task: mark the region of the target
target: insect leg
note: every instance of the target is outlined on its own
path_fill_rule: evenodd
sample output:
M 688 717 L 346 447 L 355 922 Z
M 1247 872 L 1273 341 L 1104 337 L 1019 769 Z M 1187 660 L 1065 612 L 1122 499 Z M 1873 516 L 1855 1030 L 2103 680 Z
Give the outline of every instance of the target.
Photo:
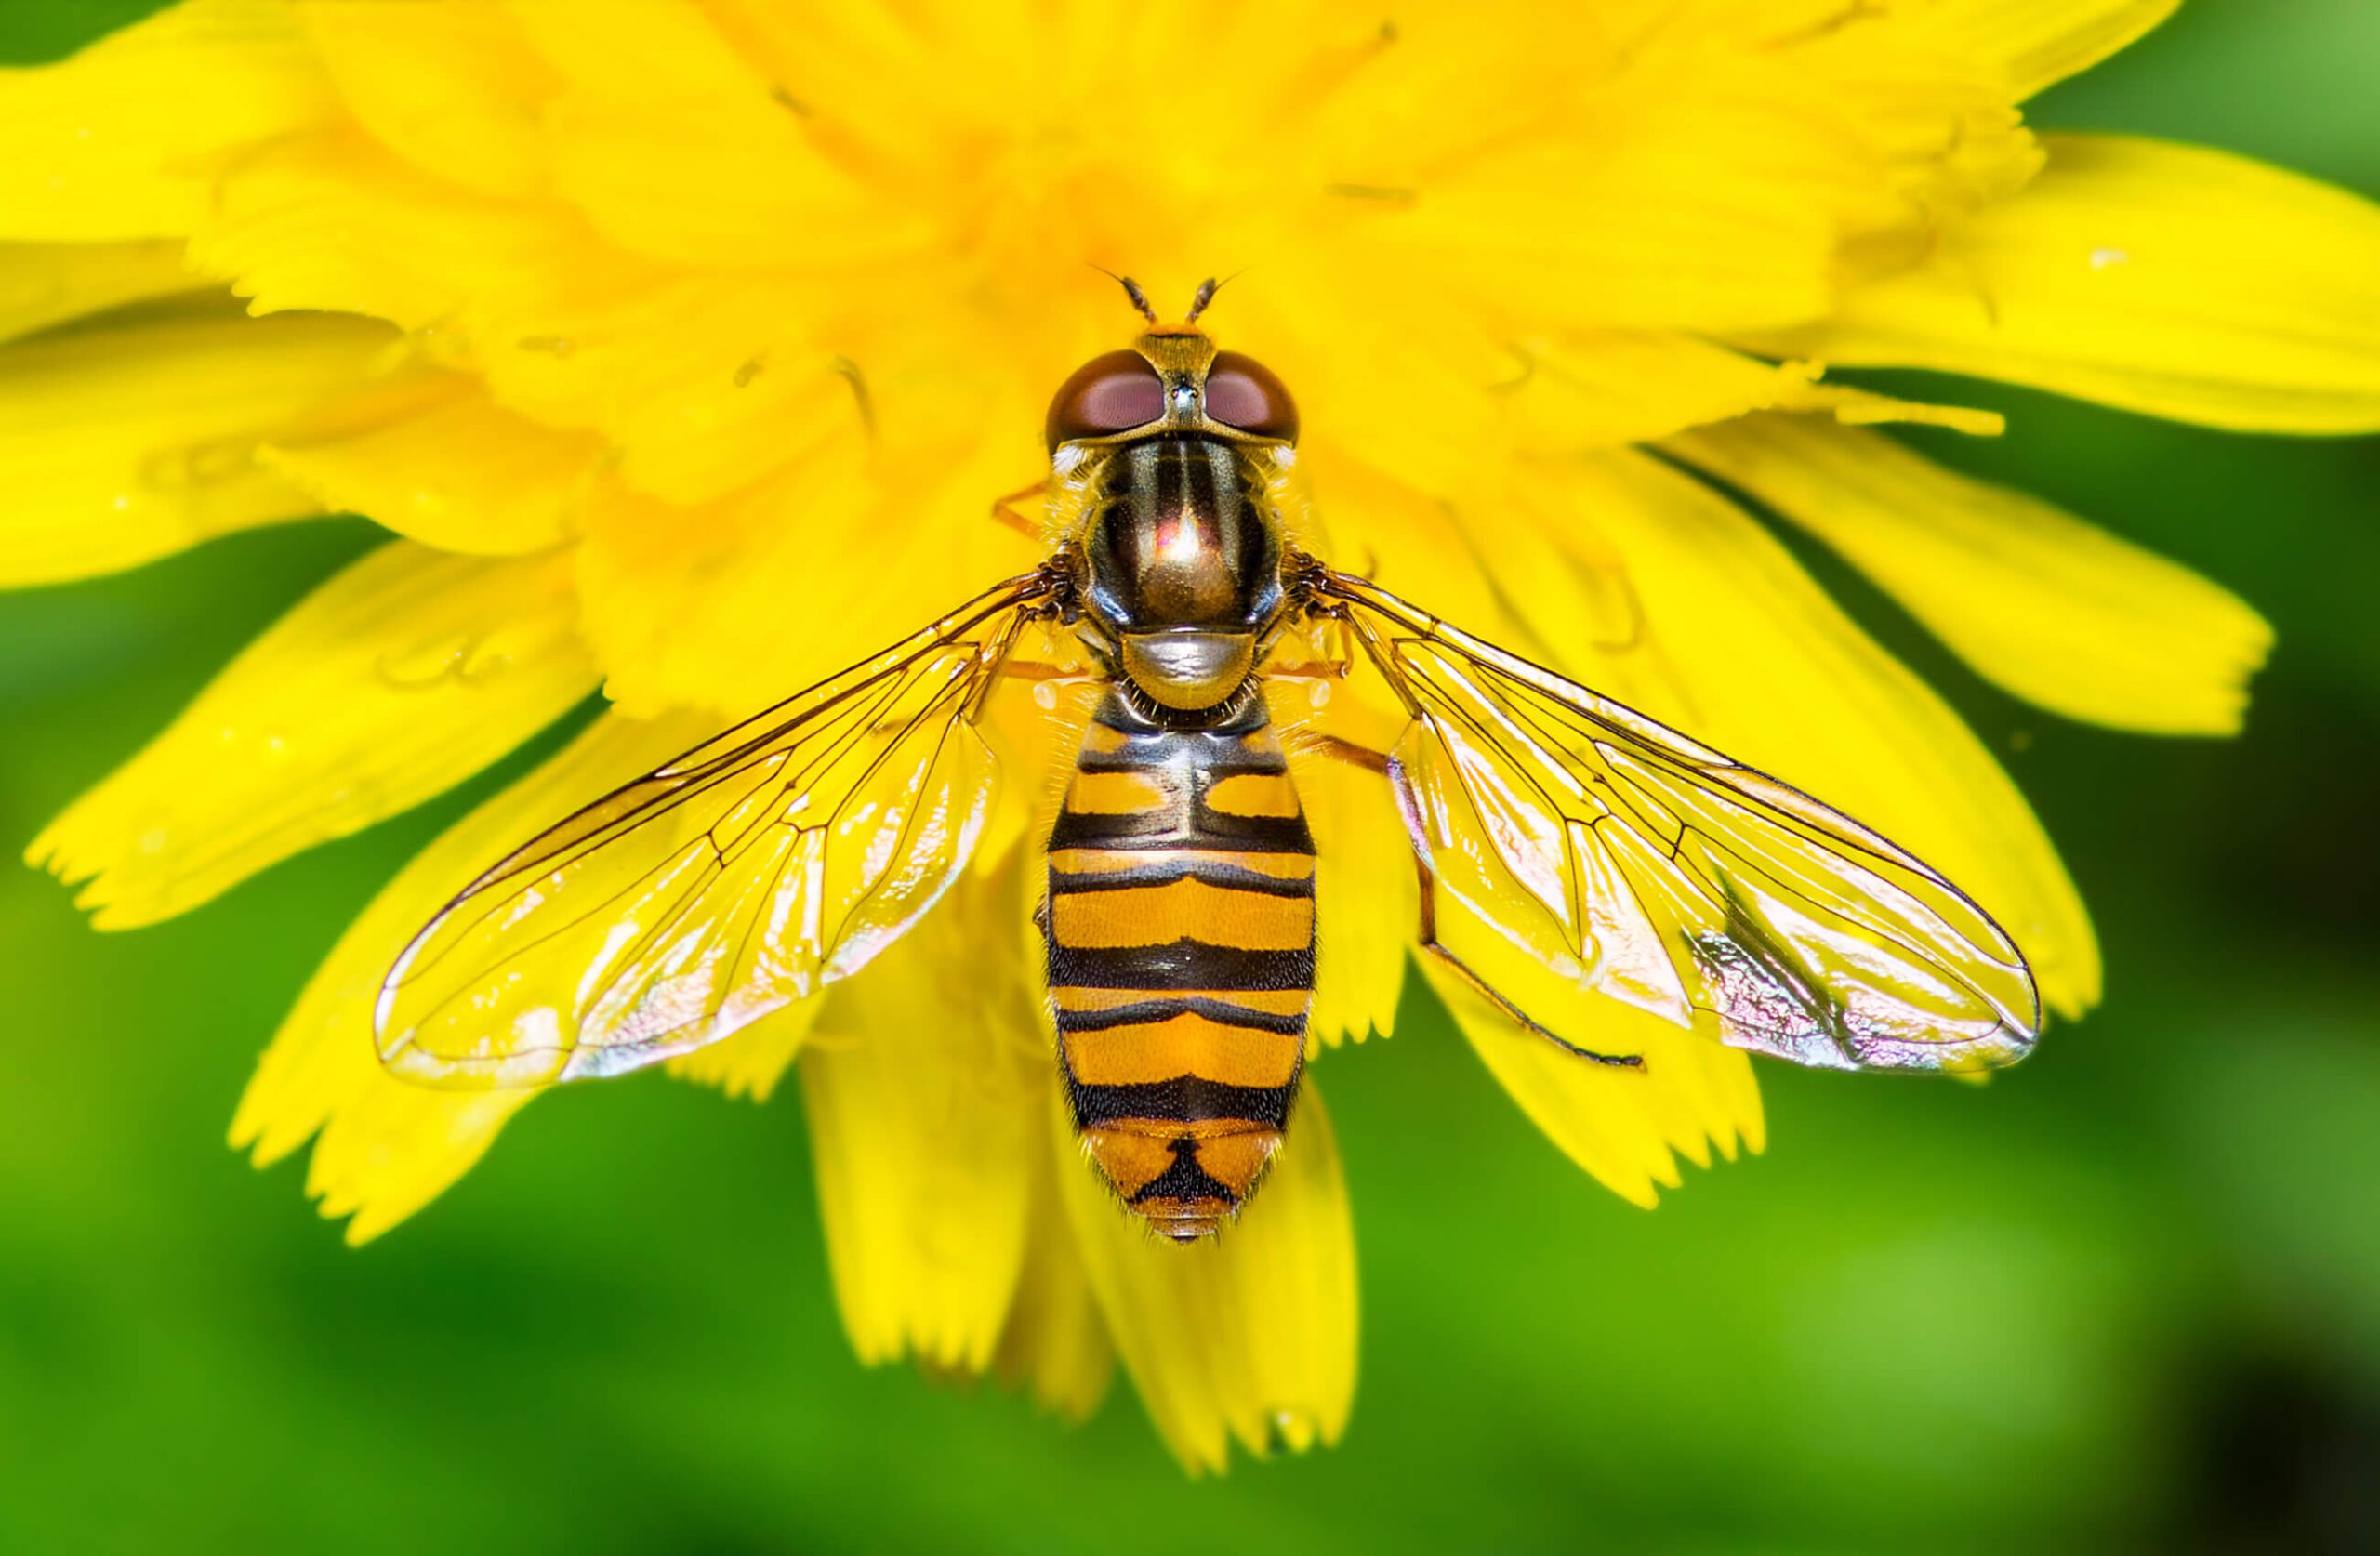
M 990 507 L 990 518 L 1030 538 L 1038 540 L 1043 537 L 1040 524 L 1017 510 L 1012 505 L 1018 502 L 1039 498 L 1046 494 L 1049 483 L 1046 479 L 994 499 Z
M 1612 1055 L 1577 1046 L 1545 1027 L 1491 985 L 1436 938 L 1435 877 L 1427 863 L 1415 855 L 1420 879 L 1420 924 L 1417 940 L 1421 950 L 1438 958 L 1474 991 L 1518 1025 L 1570 1055 L 1605 1065 L 1643 1070 L 1642 1055 Z

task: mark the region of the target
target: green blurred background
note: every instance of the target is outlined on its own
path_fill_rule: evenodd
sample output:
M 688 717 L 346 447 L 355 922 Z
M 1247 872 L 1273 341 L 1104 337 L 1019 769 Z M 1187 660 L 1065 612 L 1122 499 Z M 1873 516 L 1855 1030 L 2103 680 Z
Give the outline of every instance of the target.
M 1433 1011 L 1413 1010 L 1397 1038 L 1327 1063 L 1356 1202 L 1365 1304 L 1361 1397 L 1340 1449 L 1190 1483 L 1164 1455 L 1126 1388 L 1074 1430 L 993 1389 L 962 1391 L 851 1360 L 831 1309 L 799 1106 L 748 1107 L 655 1076 L 582 1090 L 533 1110 L 462 1187 L 378 1245 L 350 1252 L 300 1197 L 301 1163 L 258 1176 L 221 1139 L 253 1056 L 317 958 L 377 882 L 485 785 L 279 868 L 187 919 L 118 938 L 91 933 L 53 882 L 0 868 L 0 1549 L 629 1550 L 1271 1549 L 1734 1551 L 2380 1550 L 2380 916 L 2373 890 L 2380 763 L 2380 442 L 2227 438 L 2002 389 L 1960 392 L 2010 415 L 2003 442 L 1925 440 L 1942 458 L 2036 490 L 2232 586 L 2272 618 L 2281 642 L 2240 743 L 2165 743 L 2072 727 L 2002 698 L 1824 557 L 1812 565 L 1998 747 L 2050 824 L 2096 914 L 2109 965 L 2106 1008 L 1990 1088 L 1854 1080 L 1764 1066 L 1773 1143 L 1765 1158 L 1699 1175 L 1649 1216 L 1593 1187 L 1534 1133 Z M 0 598 L 0 837 L 20 841 L 160 727 L 238 646 L 372 534 L 351 521 L 240 536 L 125 576 Z M 2037 125 L 2135 130 L 2226 146 L 2380 194 L 2380 7 L 2366 0 L 2201 0 L 2139 46 L 2033 105 Z M 150 7 L 7 0 L 0 57 L 46 59 Z M 1407 1149 L 1426 1116 L 1461 1160 Z

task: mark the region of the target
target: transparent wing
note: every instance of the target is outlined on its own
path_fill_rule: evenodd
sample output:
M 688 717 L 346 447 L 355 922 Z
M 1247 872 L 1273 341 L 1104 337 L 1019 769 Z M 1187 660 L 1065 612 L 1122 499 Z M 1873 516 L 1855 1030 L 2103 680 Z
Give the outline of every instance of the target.
M 1410 831 L 1439 886 L 1529 956 L 1579 982 L 1691 1026 L 1701 1012 L 1726 1043 L 1813 1066 L 1869 1069 L 1975 1069 L 2011 1063 L 2028 1050 L 2039 1027 L 2039 999 L 2024 958 L 1992 918 L 1938 874 L 1884 837 L 1796 789 L 1448 625 L 1361 580 L 1318 569 L 1312 586 L 1328 607 L 1338 607 L 1414 716 L 1389 765 Z
M 1051 582 L 1039 573 L 1012 580 L 879 654 L 732 729 L 571 815 L 490 869 L 430 920 L 396 961 L 378 995 L 375 1022 L 383 1061 L 399 1074 L 449 1085 L 525 1085 L 615 1074 L 704 1046 L 858 969 L 926 913 L 966 864 L 987 815 L 996 771 L 970 715 Z

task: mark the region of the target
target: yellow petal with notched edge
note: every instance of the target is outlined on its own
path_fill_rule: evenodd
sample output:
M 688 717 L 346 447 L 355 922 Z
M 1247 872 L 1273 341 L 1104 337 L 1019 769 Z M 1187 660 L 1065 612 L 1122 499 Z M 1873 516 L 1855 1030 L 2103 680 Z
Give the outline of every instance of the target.
M 379 1234 L 434 1197 L 473 1166 L 503 1123 L 537 1092 L 527 1089 L 461 1091 L 422 1088 L 390 1076 L 377 1059 L 371 1012 L 383 978 L 409 938 L 464 885 L 514 847 L 570 811 L 692 745 L 707 732 L 697 720 L 673 719 L 648 723 L 610 715 L 601 719 L 555 757 L 460 821 L 421 852 L 376 897 L 321 965 L 264 1055 L 232 1121 L 231 1143 L 253 1151 L 259 1167 L 279 1159 L 319 1132 L 307 1186 L 327 1215 L 353 1214 L 346 1237 L 356 1244 Z
M 1887 24 L 1904 35 L 1958 58 L 1988 61 L 2000 71 L 2011 94 L 2018 100 L 2085 69 L 2127 46 L 2171 16 L 2180 0 L 1939 0 L 1934 5 L 1896 8 Z
M 496 561 L 447 556 L 400 540 L 357 561 L 296 606 L 231 664 L 162 735 L 46 827 L 27 855 L 69 882 L 88 881 L 77 899 L 102 929 L 151 923 L 205 902 L 276 861 L 409 808 L 478 771 L 592 692 L 597 677 L 577 641 L 566 556 Z
M 1215 1237 L 1187 1246 L 1164 1242 L 1117 1203 L 1087 1163 L 1063 1103 L 1051 1109 L 1060 1191 L 1108 1328 L 1159 1433 L 1179 1459 L 1195 1471 L 1224 1469 L 1232 1439 L 1256 1456 L 1336 1443 L 1352 1404 L 1356 1362 L 1357 1313 L 1354 1239 L 1336 1141 L 1317 1090 L 1308 1079 L 1273 1166 L 1236 1221 Z
M 542 190 L 546 169 L 536 112 L 561 84 L 530 46 L 516 21 L 497 6 L 422 4 L 417 0 L 308 0 L 298 14 L 346 107 L 375 138 L 430 174 L 488 193 L 526 197 Z
M 995 1356 L 994 1370 L 1006 1385 L 1028 1389 L 1038 1404 L 1075 1419 L 1086 1418 L 1103 1400 L 1114 1375 L 1115 1350 L 1091 1288 L 1082 1255 L 1065 1216 L 1055 1174 L 1060 1166 L 1037 1141 L 1026 1248 L 1009 1317 Z
M 0 71 L 0 239 L 101 242 L 188 234 L 204 219 L 216 177 L 245 147 L 326 120 L 337 112 L 334 96 L 287 7 L 271 0 L 188 0 L 102 39 L 61 65 Z
M 1949 706 L 1845 616 L 1773 537 L 1715 491 L 1640 454 L 1620 452 L 1576 459 L 1531 488 L 1565 545 L 1593 544 L 1620 558 L 1646 626 L 1635 641 L 1588 647 L 1558 667 L 1606 693 L 1866 823 L 1926 861 L 1990 910 L 2030 958 L 2047 1004 L 2073 1016 L 2097 999 L 2101 965 L 2088 916 L 2053 846 L 2007 775 Z M 1563 626 L 1533 576 L 1510 574 L 1511 596 L 1542 634 L 1558 638 Z
M 2219 152 L 2113 137 L 2044 137 L 2050 163 L 2024 194 L 1944 229 L 1926 261 L 1893 273 L 1848 278 L 1840 308 L 1826 323 L 1745 339 L 1759 349 L 1820 356 L 1838 364 L 1920 366 L 2004 379 L 2143 412 L 2243 430 L 2342 433 L 2380 429 L 2380 206 L 2342 191 Z
M 114 244 L 0 244 L 0 342 L 131 302 L 199 289 L 209 284 L 190 272 L 183 261 L 183 244 L 171 239 Z
M 497 327 L 511 310 L 549 309 L 646 270 L 607 253 L 575 214 L 549 202 L 497 202 L 443 183 L 351 129 L 272 144 L 249 154 L 225 178 L 208 218 L 189 244 L 192 266 L 228 280 L 258 314 L 313 308 L 364 313 L 420 332 L 414 342 L 425 350 L 497 355 L 541 331 Z
M 800 1052 L 819 1009 L 819 1000 L 801 1000 L 704 1048 L 665 1061 L 664 1069 L 678 1078 L 716 1088 L 729 1097 L 764 1102 L 770 1100 Z
M 2237 732 L 2246 703 L 2246 682 L 2271 647 L 2271 629 L 2248 605 L 2198 574 L 2080 521 L 2031 496 L 1943 469 L 1885 437 L 1801 418 L 1764 415 L 1683 434 L 1665 446 L 1817 534 L 1883 587 L 1982 674 L 2014 693 L 2066 716 L 2151 733 L 2223 734 Z
M 50 582 L 132 566 L 232 530 L 322 511 L 314 498 L 256 459 L 257 447 L 331 393 L 361 380 L 394 336 L 384 325 L 330 317 L 261 321 L 216 316 L 178 316 L 65 331 L 0 349 L 0 468 L 7 471 L 8 501 L 0 508 L 0 585 Z
M 391 530 L 443 550 L 477 555 L 509 555 L 546 548 L 566 537 L 582 485 L 603 456 L 602 444 L 589 434 L 553 431 L 493 404 L 477 379 L 453 374 L 402 415 L 357 429 L 273 442 L 259 451 L 262 461 L 308 490 L 325 509 L 366 514 Z
M 1012 853 L 1006 872 L 963 877 L 928 916 L 866 969 L 826 994 L 800 1062 L 838 1305 L 855 1352 L 869 1364 L 913 1354 L 930 1364 L 981 1373 L 992 1365 L 1024 1265 L 1050 1059 L 1017 957 L 1012 922 L 1022 854 Z
M 1726 1047 L 1712 1034 L 1685 1027 L 1579 986 L 1543 968 L 1442 892 L 1439 896 L 1438 937 L 1474 974 L 1564 1041 L 1611 1058 L 1638 1057 L 1641 1068 L 1609 1065 L 1573 1054 L 1514 1022 L 1437 956 L 1421 955 L 1420 963 L 1465 1036 L 1501 1086 L 1559 1149 L 1607 1188 L 1636 1204 L 1652 1207 L 1660 1188 L 1679 1185 L 1676 1154 L 1708 1167 L 1711 1144 L 1731 1161 L 1740 1141 L 1756 1152 L 1764 1140 L 1761 1103 L 1748 1054 Z

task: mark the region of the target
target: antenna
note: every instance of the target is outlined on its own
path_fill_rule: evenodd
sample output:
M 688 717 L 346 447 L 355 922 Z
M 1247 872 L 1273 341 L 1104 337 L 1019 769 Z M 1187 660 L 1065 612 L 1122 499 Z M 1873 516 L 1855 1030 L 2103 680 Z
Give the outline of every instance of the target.
M 1141 286 L 1130 277 L 1120 275 L 1094 264 L 1092 268 L 1118 283 L 1134 307 L 1150 324 L 1156 324 L 1157 320 L 1153 309 Z
M 1184 323 L 1194 323 L 1212 299 L 1221 284 L 1214 277 L 1208 277 L 1197 288 L 1184 320 Z

